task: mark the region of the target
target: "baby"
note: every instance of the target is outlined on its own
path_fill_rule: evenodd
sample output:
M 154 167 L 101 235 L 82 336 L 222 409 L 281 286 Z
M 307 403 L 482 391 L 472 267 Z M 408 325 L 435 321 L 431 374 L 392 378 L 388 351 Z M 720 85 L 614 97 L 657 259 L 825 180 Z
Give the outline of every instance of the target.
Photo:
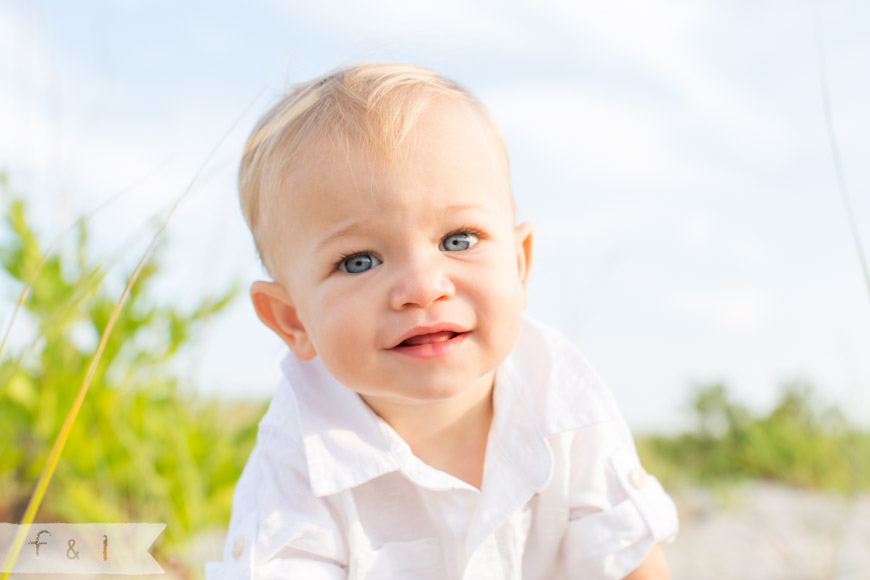
M 237 485 L 223 562 L 207 564 L 208 580 L 249 578 L 334 579 L 657 579 L 670 577 L 659 543 L 672 540 L 678 527 L 674 506 L 657 481 L 640 467 L 630 433 L 605 385 L 573 346 L 553 330 L 523 316 L 533 243 L 530 224 L 516 224 L 506 149 L 497 128 L 481 104 L 462 88 L 424 68 L 400 64 L 366 64 L 340 69 L 296 89 L 266 113 L 247 143 L 240 171 L 241 207 L 272 281 L 255 281 L 250 294 L 258 316 L 289 346 L 281 381 L 259 429 L 257 444 Z

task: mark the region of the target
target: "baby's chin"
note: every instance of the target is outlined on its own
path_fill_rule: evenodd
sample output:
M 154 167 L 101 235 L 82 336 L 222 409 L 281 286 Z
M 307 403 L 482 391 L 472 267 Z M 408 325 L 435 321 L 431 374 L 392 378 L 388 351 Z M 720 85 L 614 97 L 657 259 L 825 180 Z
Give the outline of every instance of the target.
M 392 390 L 376 389 L 368 389 L 364 387 L 351 388 L 372 408 L 383 405 L 415 407 L 419 406 L 458 403 L 467 398 L 475 399 L 491 390 L 494 384 L 495 371 L 490 371 L 484 375 L 470 380 L 466 377 L 452 381 L 441 380 L 433 381 L 419 381 L 412 385 L 407 385 Z

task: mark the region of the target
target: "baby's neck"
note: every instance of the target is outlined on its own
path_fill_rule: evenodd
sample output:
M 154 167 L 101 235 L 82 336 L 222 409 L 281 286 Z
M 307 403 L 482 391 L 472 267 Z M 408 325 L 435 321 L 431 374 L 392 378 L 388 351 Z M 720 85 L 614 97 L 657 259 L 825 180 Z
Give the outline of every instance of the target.
M 447 400 L 388 409 L 372 407 L 409 445 L 413 453 L 420 459 L 435 468 L 443 471 L 479 489 L 482 483 L 484 462 L 488 436 L 493 417 L 492 384 L 490 380 L 479 387 L 471 389 L 458 396 L 458 400 Z
M 454 476 L 477 488 L 481 488 L 487 442 L 493 414 L 491 390 L 490 395 L 453 422 L 438 429 L 430 429 L 423 433 L 417 433 L 417 438 L 413 439 L 403 436 L 416 456 L 430 465 Z

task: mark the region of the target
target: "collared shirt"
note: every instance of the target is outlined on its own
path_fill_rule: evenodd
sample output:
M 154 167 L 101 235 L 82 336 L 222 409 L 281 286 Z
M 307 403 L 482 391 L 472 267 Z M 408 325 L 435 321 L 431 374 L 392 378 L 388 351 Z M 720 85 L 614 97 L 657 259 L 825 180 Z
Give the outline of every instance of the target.
M 232 516 L 222 562 L 207 564 L 207 580 L 242 579 L 398 579 L 431 580 L 516 579 L 622 579 L 638 566 L 657 543 L 672 540 L 678 530 L 675 506 L 654 477 L 647 475 L 639 463 L 631 435 L 607 387 L 572 344 L 554 330 L 527 318 L 516 349 L 496 371 L 493 420 L 487 445 L 482 486 L 478 489 L 419 460 L 401 437 L 353 392 L 337 382 L 317 359 L 303 363 L 290 355 L 281 363 L 284 376 L 259 427 L 258 440 L 235 490 Z

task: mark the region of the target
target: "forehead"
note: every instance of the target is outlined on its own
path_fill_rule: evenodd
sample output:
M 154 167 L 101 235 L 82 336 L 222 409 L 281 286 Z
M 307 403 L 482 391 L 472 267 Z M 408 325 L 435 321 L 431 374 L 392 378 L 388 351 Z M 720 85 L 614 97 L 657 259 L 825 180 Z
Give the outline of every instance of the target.
M 491 129 L 471 104 L 443 101 L 426 112 L 406 136 L 399 154 L 390 160 L 369 149 L 357 139 L 347 136 L 326 135 L 313 138 L 304 146 L 304 151 L 293 168 L 287 173 L 282 186 L 275 196 L 273 211 L 267 212 L 281 220 L 297 217 L 307 220 L 314 218 L 327 219 L 343 213 L 343 208 L 357 207 L 387 211 L 402 206 L 438 203 L 449 198 L 452 202 L 497 196 L 499 202 L 511 203 L 508 169 L 500 139 Z

